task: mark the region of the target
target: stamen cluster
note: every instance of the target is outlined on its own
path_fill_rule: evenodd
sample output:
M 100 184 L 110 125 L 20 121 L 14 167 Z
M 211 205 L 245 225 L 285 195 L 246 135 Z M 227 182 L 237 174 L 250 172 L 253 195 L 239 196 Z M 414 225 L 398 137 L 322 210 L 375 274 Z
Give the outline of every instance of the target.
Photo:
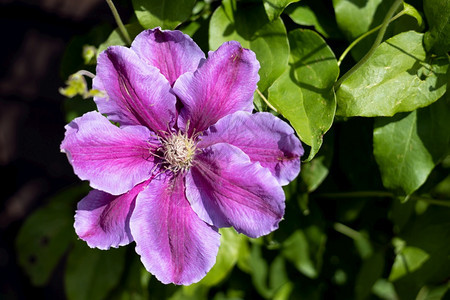
M 185 134 L 178 132 L 179 133 L 170 135 L 162 141 L 163 150 L 164 158 L 167 164 L 168 164 L 167 168 L 173 172 L 176 173 L 180 171 L 187 171 L 192 165 L 196 150 L 196 143 L 194 137 L 190 138 Z

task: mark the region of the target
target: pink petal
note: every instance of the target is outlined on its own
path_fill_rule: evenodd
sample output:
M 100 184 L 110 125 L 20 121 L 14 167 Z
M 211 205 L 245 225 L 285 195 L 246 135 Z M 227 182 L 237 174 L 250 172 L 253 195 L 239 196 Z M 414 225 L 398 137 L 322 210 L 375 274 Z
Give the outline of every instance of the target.
M 151 154 L 151 149 L 158 146 L 149 144 L 151 133 L 148 129 L 142 126 L 131 126 L 121 129 L 112 124 L 98 112 L 90 112 L 80 117 L 75 119 L 65 127 L 66 131 L 65 137 L 61 145 L 61 151 L 67 154 L 69 161 L 72 165 L 75 173 L 83 180 L 89 180 L 92 187 L 114 195 L 120 195 L 130 190 L 137 184 L 149 179 L 155 166 L 154 158 Z
M 130 222 L 131 231 L 136 243 L 136 252 L 141 255 L 141 259 L 146 269 L 157 277 L 161 282 L 187 285 L 198 281 L 203 278 L 214 264 L 220 241 L 220 235 L 215 228 L 202 221 L 192 210 L 185 196 L 183 177 L 168 178 L 164 173 L 152 180 L 149 186 L 137 197 L 135 209 Z
M 114 196 L 98 190 L 93 190 L 84 198 L 78 204 L 74 223 L 75 230 L 80 239 L 86 241 L 91 248 L 95 247 L 106 250 L 112 247 L 116 247 L 126 245 L 133 241 L 129 225 L 129 221 L 134 208 L 136 197 L 146 184 L 146 182 L 135 187 L 130 191 L 124 194 L 118 196 Z
M 210 127 L 204 134 L 201 141 L 197 146 L 204 148 L 217 143 L 228 143 L 239 148 L 247 154 L 252 162 L 259 162 L 264 167 L 268 168 L 281 185 L 286 185 L 296 177 L 300 171 L 300 157 L 304 152 L 302 145 L 294 133 L 294 130 L 285 122 L 269 113 L 261 113 L 251 114 L 247 112 L 240 111 L 230 115 L 226 116 Z
M 159 28 L 144 31 L 137 36 L 131 45 L 131 49 L 135 51 L 144 62 L 159 69 L 161 73 L 165 76 L 171 85 L 178 79 L 178 77 L 186 72 L 192 72 L 196 70 L 201 60 L 205 58 L 204 53 L 190 37 L 177 30 L 173 31 L 163 30 Z
M 224 116 L 239 110 L 242 110 L 251 112 L 253 108 L 253 95 L 259 78 L 258 71 L 260 67 L 255 55 L 251 50 L 242 48 L 238 42 L 233 41 L 225 43 L 214 52 L 210 52 L 208 58 L 195 73 L 185 73 L 177 80 L 174 86 L 174 92 L 180 99 L 184 106 L 181 111 L 178 125 L 183 128 L 190 122 L 189 128 L 192 133 L 194 128 L 197 132 L 202 131 L 215 123 Z
M 94 88 L 104 91 L 108 97 L 95 97 L 95 101 L 100 112 L 107 115 L 109 119 L 122 125 L 143 125 L 156 132 L 159 130 L 166 130 L 174 124 L 176 117 L 176 98 L 171 92 L 171 86 L 165 77 L 160 73 L 158 69 L 143 62 L 133 50 L 120 46 L 112 46 L 100 54 L 98 58 L 97 70 L 97 74 L 94 81 Z
M 225 143 L 219 143 L 206 148 L 196 158 L 196 163 L 186 175 L 186 195 L 193 209 L 202 220 L 217 227 L 225 227 L 232 226 L 239 232 L 251 237 L 258 237 L 269 233 L 278 228 L 278 224 L 284 215 L 284 193 L 280 185 L 268 169 L 263 167 L 258 163 L 252 163 L 247 155 L 238 148 Z

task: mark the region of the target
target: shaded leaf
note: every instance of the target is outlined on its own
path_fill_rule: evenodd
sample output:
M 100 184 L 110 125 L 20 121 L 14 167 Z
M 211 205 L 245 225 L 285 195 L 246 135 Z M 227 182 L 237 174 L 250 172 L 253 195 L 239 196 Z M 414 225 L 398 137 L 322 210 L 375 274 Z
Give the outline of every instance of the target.
M 426 17 L 429 24 L 429 31 L 425 33 L 424 42 L 427 50 L 431 50 L 438 54 L 447 54 L 450 50 L 450 2 L 447 0 L 424 0 L 424 10 Z
M 156 27 L 160 27 L 163 29 L 174 29 L 191 15 L 193 9 L 195 4 L 195 0 L 132 0 L 134 10 L 140 24 L 146 29 L 151 29 Z
M 285 258 L 295 265 L 298 271 L 310 278 L 317 278 L 320 268 L 321 268 L 322 258 L 326 236 L 318 226 L 310 226 L 305 230 L 297 229 L 283 244 L 282 253 Z
M 384 186 L 395 191 L 409 195 L 419 188 L 425 181 L 435 165 L 449 153 L 450 147 L 450 126 L 450 118 L 447 117 L 450 110 L 450 102 L 447 98 L 442 98 L 434 104 L 428 107 L 406 114 L 400 114 L 390 118 L 382 118 L 376 120 L 374 134 L 374 154 L 380 169 Z
M 107 49 L 109 46 L 118 45 L 125 46 L 129 46 L 126 41 L 121 34 L 119 29 L 118 28 L 111 32 L 111 33 L 105 42 L 104 42 L 98 47 L 97 56 L 103 51 Z M 138 23 L 133 23 L 125 25 L 125 26 L 132 41 L 134 39 L 137 34 L 138 34 L 145 29 Z
M 320 148 L 324 135 L 332 125 L 336 106 L 333 85 L 339 72 L 336 60 L 333 53 L 322 38 L 315 31 L 298 29 L 289 32 L 289 39 L 291 50 L 290 61 L 290 67 L 273 85 L 269 90 L 269 101 L 284 117 L 288 119 L 303 142 L 311 146 L 311 150 L 307 161 L 311 160 Z
M 210 22 L 209 35 L 209 45 L 211 49 L 216 50 L 223 42 L 234 40 L 239 41 L 243 47 L 254 51 L 261 66 L 259 73 L 260 77 L 258 84 L 258 88 L 263 92 L 281 75 L 286 68 L 288 62 L 289 50 L 289 46 L 285 27 L 283 23 L 280 19 L 270 22 L 264 10 L 264 6 L 259 3 L 249 3 L 237 4 L 232 0 L 224 0 L 221 5 L 213 14 Z
M 383 272 L 384 266 L 384 254 L 381 252 L 377 252 L 370 257 L 364 260 L 362 265 L 356 277 L 355 290 L 356 299 L 365 299 L 371 294 L 372 288 L 377 280 L 381 277 Z
M 120 280 L 119 284 L 111 291 L 106 299 L 111 300 L 144 300 L 149 298 L 148 286 L 151 275 L 144 267 L 140 260 L 140 258 L 131 247 L 127 247 L 126 260 L 125 269 Z
M 336 21 L 334 17 L 326 8 L 326 4 L 324 1 L 310 0 L 302 0 L 301 2 L 291 5 L 286 8 L 285 13 L 290 17 L 292 21 L 299 25 L 308 26 L 313 26 L 317 32 L 318 32 L 326 38 L 341 38 L 342 35 L 337 27 Z
M 329 133 L 325 138 L 325 142 L 316 156 L 310 161 L 306 163 L 302 164 L 302 168 L 300 176 L 307 192 L 310 193 L 319 187 L 319 186 L 328 175 L 332 160 L 333 154 L 334 139 L 327 144 L 326 137 L 330 137 Z
M 396 257 L 389 276 L 389 281 L 394 281 L 404 276 L 409 273 L 413 272 L 422 266 L 429 258 L 429 254 L 419 248 L 406 246 L 402 250 Z
M 424 286 L 419 292 L 417 296 L 416 300 L 439 300 L 443 299 L 450 287 L 450 283 L 444 283 L 444 284 L 436 286 Z
M 63 191 L 52 198 L 47 205 L 34 212 L 25 222 L 18 233 L 16 241 L 16 246 L 19 264 L 22 266 L 34 285 L 41 286 L 47 283 L 54 269 L 72 242 L 75 242 L 75 233 L 73 227 L 75 206 L 75 202 L 79 200 L 87 193 L 88 189 L 87 185 L 79 185 Z
M 84 299 L 96 300 L 105 299 L 109 292 L 118 284 L 125 266 L 125 256 L 126 248 L 122 247 L 118 249 L 111 249 L 107 251 L 89 248 L 85 242 L 78 240 L 68 258 L 65 275 L 65 289 L 68 300 L 86 300 Z
M 242 244 L 242 239 L 245 239 L 246 237 L 237 233 L 233 228 L 220 228 L 221 239 L 220 246 L 218 254 L 216 258 L 216 263 L 203 279 L 195 285 L 201 285 L 212 286 L 216 285 L 225 278 L 232 269 L 237 262 L 241 244 Z
M 450 235 L 450 219 L 448 218 L 449 212 L 448 208 L 433 206 L 429 206 L 423 214 L 416 218 L 414 222 L 408 226 L 400 236 L 405 242 L 405 248 L 412 247 L 420 250 L 416 251 L 416 256 L 410 255 L 412 268 L 415 270 L 408 273 L 394 281 L 395 287 L 400 299 L 415 299 L 423 286 L 436 286 L 448 281 L 448 277 L 450 268 L 450 243 L 447 242 Z M 429 258 L 425 260 L 427 254 Z
M 336 114 L 342 116 L 363 116 L 367 117 L 380 116 L 391 116 L 396 113 L 410 111 L 429 105 L 438 99 L 445 93 L 449 79 L 448 70 L 449 61 L 445 57 L 434 59 L 427 57 L 422 44 L 423 34 L 411 31 L 397 35 L 381 44 L 370 59 L 345 80 L 336 92 L 338 106 Z

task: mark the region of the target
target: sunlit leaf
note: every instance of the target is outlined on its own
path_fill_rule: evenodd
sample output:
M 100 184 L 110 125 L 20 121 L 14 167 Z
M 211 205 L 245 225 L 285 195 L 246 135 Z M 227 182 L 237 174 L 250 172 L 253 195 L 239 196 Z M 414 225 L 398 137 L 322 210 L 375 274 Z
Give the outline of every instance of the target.
M 133 7 L 140 24 L 146 29 L 152 29 L 150 28 L 160 27 L 163 29 L 173 29 L 188 18 L 191 14 L 195 4 L 195 0 L 132 0 Z
M 297 2 L 300 0 L 263 0 L 265 9 L 270 21 L 272 21 L 279 17 L 285 8 L 291 3 Z
M 288 119 L 303 142 L 311 146 L 311 150 L 307 160 L 311 160 L 319 150 L 323 140 L 323 136 L 331 126 L 333 121 L 336 105 L 333 85 L 339 72 L 336 60 L 332 51 L 318 34 L 309 30 L 294 30 L 289 33 L 289 40 L 291 49 L 290 62 L 290 69 L 285 71 L 269 90 L 269 101 L 284 117 Z
M 337 91 L 337 115 L 344 116 L 363 116 L 367 117 L 380 116 L 391 116 L 396 113 L 410 111 L 429 105 L 438 99 L 445 93 L 449 79 L 448 71 L 449 59 L 444 57 L 434 59 L 426 55 L 422 40 L 423 34 L 411 31 L 397 35 L 381 44 L 370 59 L 344 81 Z

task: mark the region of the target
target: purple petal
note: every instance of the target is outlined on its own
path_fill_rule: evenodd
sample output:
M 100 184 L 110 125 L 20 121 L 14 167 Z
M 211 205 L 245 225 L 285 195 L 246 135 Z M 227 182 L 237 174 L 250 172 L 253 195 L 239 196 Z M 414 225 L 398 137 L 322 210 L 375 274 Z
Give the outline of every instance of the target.
M 96 247 L 105 250 L 111 247 L 116 247 L 126 245 L 133 241 L 129 225 L 129 221 L 135 205 L 135 199 L 139 192 L 145 187 L 146 182 L 135 187 L 127 193 L 118 196 L 114 196 L 98 190 L 93 190 L 84 198 L 78 204 L 74 223 L 75 230 L 80 239 L 84 240 L 92 248 Z
M 136 206 L 130 222 L 131 231 L 136 243 L 136 252 L 141 255 L 141 259 L 146 269 L 157 277 L 161 282 L 187 285 L 198 281 L 203 278 L 214 264 L 220 241 L 220 235 L 215 228 L 202 221 L 191 208 L 185 196 L 184 181 L 182 177 L 168 178 L 164 174 L 154 179 L 144 191 L 140 193 L 136 201 Z
M 137 36 L 131 45 L 131 49 L 135 51 L 142 60 L 159 69 L 161 73 L 165 76 L 171 85 L 178 79 L 178 77 L 186 72 L 192 72 L 196 70 L 201 60 L 206 57 L 203 52 L 189 36 L 184 34 L 180 31 L 168 31 L 155 28 L 155 29 L 144 31 Z
M 67 154 L 69 161 L 72 165 L 75 173 L 83 180 L 89 180 L 92 187 L 114 195 L 120 195 L 130 190 L 137 184 L 150 178 L 154 164 L 154 158 L 150 153 L 150 149 L 158 147 L 149 143 L 151 132 L 143 126 L 131 126 L 121 129 L 112 124 L 98 112 L 90 112 L 80 117 L 75 119 L 65 127 L 66 131 L 65 137 L 61 145 L 61 151 Z
M 165 77 L 161 74 L 157 68 L 148 65 L 141 60 L 135 52 L 130 49 L 120 46 L 112 46 L 100 54 L 98 58 L 97 70 L 97 74 L 94 81 L 94 88 L 107 92 L 107 97 L 95 97 L 95 101 L 100 112 L 107 115 L 109 119 L 122 125 L 143 125 L 156 132 L 163 130 L 165 131 L 174 124 L 176 117 L 176 98 L 171 92 L 171 86 Z
M 225 43 L 214 52 L 210 52 L 208 58 L 195 73 L 186 73 L 177 80 L 174 86 L 174 91 L 184 105 L 180 113 L 179 126 L 184 129 L 187 122 L 190 122 L 189 128 L 198 132 L 206 129 L 224 116 L 239 110 L 242 110 L 251 112 L 253 108 L 253 95 L 259 78 L 258 71 L 260 67 L 255 55 L 251 50 L 245 49 L 237 42 L 232 41 Z
M 198 147 L 204 148 L 217 143 L 228 143 L 238 147 L 247 154 L 252 162 L 259 162 L 264 167 L 268 168 L 281 185 L 286 185 L 296 177 L 300 170 L 300 157 L 304 151 L 300 142 L 294 133 L 294 130 L 285 122 L 269 113 L 260 113 L 252 114 L 240 111 L 230 115 L 226 116 L 210 127 L 203 135 Z
M 284 193 L 277 181 L 267 168 L 262 167 L 259 163 L 252 163 L 247 155 L 238 148 L 225 143 L 219 143 L 205 149 L 196 158 L 196 163 L 186 175 L 186 195 L 193 209 L 201 219 L 217 227 L 225 227 L 232 226 L 239 232 L 251 237 L 258 237 L 269 233 L 277 228 L 279 222 L 284 214 Z

